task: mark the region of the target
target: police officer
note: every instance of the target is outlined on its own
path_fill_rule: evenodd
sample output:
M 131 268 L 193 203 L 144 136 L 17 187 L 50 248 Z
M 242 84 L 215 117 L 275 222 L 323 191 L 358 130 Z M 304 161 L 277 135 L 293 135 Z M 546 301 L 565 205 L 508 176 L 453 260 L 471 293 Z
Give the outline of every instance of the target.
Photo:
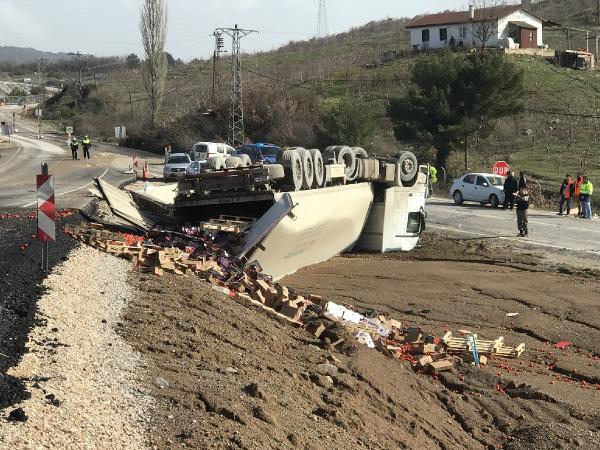
M 433 165 L 429 165 L 429 197 L 431 197 L 432 196 L 434 184 L 436 184 L 438 180 L 437 175 L 437 170 Z
M 82 145 L 84 153 L 83 155 L 83 159 L 90 159 L 90 155 L 89 151 L 91 146 L 91 143 L 89 138 L 86 134 L 84 137 L 82 141 Z
M 77 140 L 76 137 L 72 137 L 70 142 L 70 146 L 72 153 L 72 158 L 73 160 L 77 160 L 78 158 L 78 149 L 79 145 Z
M 589 180 L 587 176 L 583 176 L 583 182 L 580 188 L 580 198 L 582 203 L 583 211 L 583 218 L 588 219 L 592 219 L 591 199 L 593 192 L 593 185 Z

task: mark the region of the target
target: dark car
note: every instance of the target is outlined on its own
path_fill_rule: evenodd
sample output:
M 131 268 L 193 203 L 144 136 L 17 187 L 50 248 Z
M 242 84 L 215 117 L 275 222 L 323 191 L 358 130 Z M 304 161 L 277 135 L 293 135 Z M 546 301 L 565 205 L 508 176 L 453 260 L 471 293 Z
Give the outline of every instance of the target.
M 281 148 L 273 144 L 265 143 L 256 143 L 254 144 L 244 144 L 236 149 L 238 154 L 244 154 L 248 155 L 253 163 L 261 162 L 267 164 L 275 164 L 279 153 L 281 152 Z

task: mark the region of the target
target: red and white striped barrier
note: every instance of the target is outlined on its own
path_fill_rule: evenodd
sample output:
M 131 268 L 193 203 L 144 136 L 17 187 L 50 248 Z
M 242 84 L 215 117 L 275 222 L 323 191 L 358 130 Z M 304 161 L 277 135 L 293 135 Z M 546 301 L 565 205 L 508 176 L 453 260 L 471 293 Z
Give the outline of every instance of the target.
M 55 231 L 55 224 L 56 212 L 55 207 L 54 184 L 52 175 L 37 175 L 37 205 L 38 203 L 37 214 L 38 229 L 37 231 L 38 237 L 42 242 L 54 241 L 56 240 Z

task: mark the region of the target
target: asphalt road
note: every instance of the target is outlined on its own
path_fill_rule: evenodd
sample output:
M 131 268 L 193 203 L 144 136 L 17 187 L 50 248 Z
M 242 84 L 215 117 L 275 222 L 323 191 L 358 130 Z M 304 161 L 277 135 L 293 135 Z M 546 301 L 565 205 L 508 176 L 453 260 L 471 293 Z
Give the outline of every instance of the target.
M 49 135 L 41 140 L 37 140 L 37 125 L 17 116 L 17 128 L 19 132 L 11 137 L 11 144 L 0 145 L 0 207 L 36 208 L 35 176 L 41 172 L 41 163 L 46 162 L 49 166 L 49 172 L 54 175 L 56 203 L 58 209 L 83 207 L 89 199 L 88 189 L 92 187 L 94 178 L 101 178 L 110 183 L 117 184 L 132 177 L 125 173 L 132 163 L 133 150 L 92 142 L 91 160 L 72 160 L 70 149 L 66 146 L 66 139 L 57 135 Z M 12 121 L 12 112 L 20 112 L 22 107 L 0 106 L 0 120 Z M 155 156 L 138 152 L 141 161 L 148 159 L 151 164 L 155 164 L 161 160 Z M 80 159 L 83 154 L 81 148 L 79 154 Z
M 600 219 L 585 220 L 574 217 L 558 216 L 554 213 L 530 208 L 529 215 L 529 237 L 523 238 L 517 236 L 518 232 L 516 217 L 516 211 L 505 210 L 477 204 L 465 204 L 461 206 L 455 206 L 452 200 L 434 197 L 427 202 L 428 227 L 433 230 L 440 230 L 450 232 L 466 238 L 483 239 L 495 239 L 507 242 L 507 245 L 519 243 L 529 247 L 545 250 L 565 251 L 572 252 L 581 256 L 600 257 Z

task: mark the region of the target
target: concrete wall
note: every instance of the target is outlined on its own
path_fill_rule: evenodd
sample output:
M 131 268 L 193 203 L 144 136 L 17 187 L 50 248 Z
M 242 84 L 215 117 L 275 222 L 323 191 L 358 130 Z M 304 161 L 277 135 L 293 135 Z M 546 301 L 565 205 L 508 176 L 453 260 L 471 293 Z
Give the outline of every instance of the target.
M 502 39 L 510 36 L 508 35 L 509 29 L 509 24 L 512 22 L 520 26 L 527 24 L 531 28 L 537 28 L 537 45 L 538 47 L 543 45 L 543 40 L 542 21 L 539 19 L 523 11 L 516 11 L 516 12 L 500 20 L 498 26 L 498 39 Z

